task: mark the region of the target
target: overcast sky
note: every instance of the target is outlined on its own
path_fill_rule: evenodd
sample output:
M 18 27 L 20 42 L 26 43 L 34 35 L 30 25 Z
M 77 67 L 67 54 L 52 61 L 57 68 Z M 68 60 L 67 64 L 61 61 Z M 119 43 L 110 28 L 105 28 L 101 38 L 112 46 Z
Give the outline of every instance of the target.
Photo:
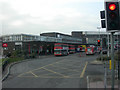
M 2 34 L 14 34 L 18 33 L 35 34 L 39 35 L 40 33 L 47 32 L 59 32 L 67 34 L 71 34 L 71 31 L 87 30 L 92 31 L 97 31 L 97 27 L 100 26 L 100 11 L 103 10 L 104 10 L 104 1 L 102 0 L 1 0 L 0 3 L 0 9 L 1 7 L 0 14 L 0 23 L 2 24 L 1 31 L 2 29 Z

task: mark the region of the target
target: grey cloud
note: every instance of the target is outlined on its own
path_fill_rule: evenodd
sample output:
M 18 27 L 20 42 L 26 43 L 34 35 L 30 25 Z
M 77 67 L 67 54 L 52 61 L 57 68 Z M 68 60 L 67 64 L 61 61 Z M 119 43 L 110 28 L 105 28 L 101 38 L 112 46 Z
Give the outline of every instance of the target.
M 63 15 L 61 15 L 55 16 L 53 20 L 47 21 L 46 22 L 44 21 L 42 22 L 40 18 L 31 17 L 30 15 L 21 15 L 16 11 L 7 3 L 1 3 L 2 5 L 2 12 L 1 10 L 0 14 L 7 16 L 8 16 L 8 19 L 3 20 L 2 24 L 2 28 L 3 34 L 21 33 L 22 33 L 39 34 L 40 32 L 53 31 L 57 31 L 67 33 L 69 34 L 71 31 L 76 30 L 96 30 L 96 28 L 99 24 L 99 22 L 97 23 L 96 19 L 97 17 L 93 18 L 95 17 L 91 16 L 92 18 L 91 20 L 89 17 L 85 17 L 85 16 L 81 18 L 81 17 L 77 16 L 79 17 L 75 17 L 73 18 L 67 17 Z M 11 23 L 17 20 L 20 20 L 25 23 L 24 24 L 18 27 L 12 26 Z M 30 22 L 31 18 L 34 22 Z

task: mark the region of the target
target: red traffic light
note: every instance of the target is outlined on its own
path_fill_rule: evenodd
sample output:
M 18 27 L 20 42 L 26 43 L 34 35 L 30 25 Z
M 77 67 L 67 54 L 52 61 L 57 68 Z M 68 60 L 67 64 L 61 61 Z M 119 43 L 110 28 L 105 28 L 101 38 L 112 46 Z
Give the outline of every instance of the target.
M 111 19 L 115 19 L 117 15 L 115 14 L 117 13 L 113 13 L 113 12 L 109 14 Z
M 97 41 L 100 42 L 100 40 Z
M 116 9 L 116 5 L 112 3 L 113 4 L 109 4 L 109 9 L 112 11 Z
M 8 47 L 8 44 L 7 43 L 3 43 L 2 46 L 4 47 Z

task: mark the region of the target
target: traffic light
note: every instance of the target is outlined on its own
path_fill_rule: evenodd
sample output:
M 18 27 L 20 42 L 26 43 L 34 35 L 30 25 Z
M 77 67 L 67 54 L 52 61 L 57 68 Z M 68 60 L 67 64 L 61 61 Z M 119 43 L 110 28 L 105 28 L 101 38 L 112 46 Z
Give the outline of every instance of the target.
M 105 2 L 106 12 L 105 10 L 106 16 L 106 18 L 107 22 L 106 20 L 107 26 L 107 31 L 111 31 L 118 30 L 120 29 L 119 14 L 119 3 L 117 2 Z
M 106 24 L 105 15 L 105 10 L 101 11 L 100 12 L 101 22 L 101 26 L 102 28 L 106 28 Z
M 3 43 L 2 46 L 3 47 L 8 47 L 8 44 L 7 43 Z
M 101 19 L 105 19 L 105 10 L 101 11 L 100 10 L 100 15 Z
M 97 40 L 98 46 L 100 46 L 100 40 Z
M 106 28 L 106 25 L 105 20 L 101 20 L 101 26 L 102 28 Z

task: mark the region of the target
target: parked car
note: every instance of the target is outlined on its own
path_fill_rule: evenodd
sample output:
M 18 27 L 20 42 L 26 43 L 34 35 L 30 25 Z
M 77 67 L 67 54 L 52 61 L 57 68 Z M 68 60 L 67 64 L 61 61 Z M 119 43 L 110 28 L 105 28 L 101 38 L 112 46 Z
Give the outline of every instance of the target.
M 107 54 L 107 49 L 103 49 L 102 52 L 102 54 Z

